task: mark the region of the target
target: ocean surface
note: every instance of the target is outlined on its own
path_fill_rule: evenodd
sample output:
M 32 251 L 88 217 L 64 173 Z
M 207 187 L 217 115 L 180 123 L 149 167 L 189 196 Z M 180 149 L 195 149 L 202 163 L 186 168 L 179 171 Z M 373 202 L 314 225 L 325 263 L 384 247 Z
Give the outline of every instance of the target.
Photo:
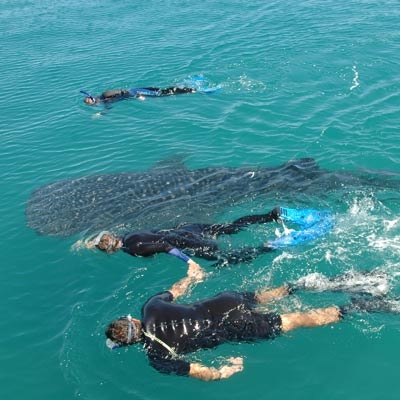
M 315 195 L 299 193 L 288 199 L 271 194 L 247 200 L 218 211 L 213 218 L 219 223 L 280 205 L 332 209 L 337 220 L 330 234 L 314 242 L 263 255 L 249 263 L 217 270 L 207 261 L 198 260 L 210 274 L 207 280 L 190 291 L 182 300 L 190 302 L 226 289 L 248 290 L 296 279 L 312 271 L 333 275 L 353 269 L 382 269 L 390 278 L 391 296 L 399 296 L 400 252 L 400 101 L 400 9 L 398 1 L 343 0 L 267 1 L 148 1 L 144 2 L 100 0 L 4 0 L 0 2 L 1 59 L 0 168 L 0 214 L 2 230 L 0 349 L 0 398 L 5 400 L 46 399 L 164 399 L 301 399 L 348 400 L 399 399 L 398 374 L 400 315 L 364 313 L 350 316 L 334 326 L 295 331 L 271 341 L 225 345 L 188 356 L 190 360 L 218 367 L 230 356 L 244 357 L 244 371 L 224 381 L 208 382 L 160 374 L 149 366 L 145 353 L 139 346 L 112 352 L 105 345 L 104 329 L 113 318 L 127 314 L 138 315 L 142 304 L 150 295 L 168 288 L 185 274 L 185 265 L 167 254 L 151 258 L 134 258 L 122 253 L 110 256 L 75 246 L 85 233 L 63 238 L 39 234 L 27 225 L 25 211 L 30 194 L 39 187 L 59 180 L 95 174 L 145 171 L 162 162 L 172 165 L 179 156 L 189 169 L 207 167 L 276 166 L 301 157 L 313 157 L 321 168 L 345 174 L 360 171 L 399 181 L 399 185 L 353 186 L 346 181 L 334 191 L 317 190 Z M 103 108 L 85 106 L 81 89 L 98 94 L 108 89 L 179 85 L 201 75 L 209 86 L 221 85 L 222 90 L 210 95 L 197 94 L 120 102 L 99 116 Z M 298 293 L 277 306 L 284 311 L 347 303 L 350 295 L 335 293 Z M 233 238 L 225 238 L 223 245 L 259 244 L 275 236 L 275 225 L 255 226 Z

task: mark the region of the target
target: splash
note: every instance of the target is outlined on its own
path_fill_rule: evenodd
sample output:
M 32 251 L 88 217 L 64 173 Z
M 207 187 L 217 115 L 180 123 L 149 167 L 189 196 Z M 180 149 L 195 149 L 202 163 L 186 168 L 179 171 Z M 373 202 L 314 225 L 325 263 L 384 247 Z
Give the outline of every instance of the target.
M 385 251 L 389 250 L 389 249 L 393 251 L 400 252 L 400 236 L 396 236 L 392 238 L 389 238 L 379 237 L 375 234 L 371 234 L 371 235 L 367 237 L 369 246 L 373 247 L 378 250 Z
M 197 75 L 193 75 L 186 78 L 182 83 L 183 86 L 191 87 L 195 88 L 197 92 L 205 94 L 217 92 L 223 88 L 223 84 L 215 84 L 208 79 L 208 78 L 201 74 Z
M 389 290 L 389 278 L 387 274 L 380 270 L 376 269 L 376 270 L 366 272 L 364 271 L 349 271 L 332 278 L 330 278 L 320 273 L 313 273 L 299 279 L 296 283 L 296 287 L 303 290 L 307 290 L 319 292 L 326 291 L 350 293 L 354 293 L 369 294 L 375 296 L 383 296 L 387 294 Z
M 359 74 L 357 70 L 355 64 L 352 68 L 352 70 L 354 73 L 354 77 L 352 83 L 353 83 L 351 87 L 350 86 L 350 91 L 354 90 L 356 88 L 360 85 L 358 78 L 359 78 Z

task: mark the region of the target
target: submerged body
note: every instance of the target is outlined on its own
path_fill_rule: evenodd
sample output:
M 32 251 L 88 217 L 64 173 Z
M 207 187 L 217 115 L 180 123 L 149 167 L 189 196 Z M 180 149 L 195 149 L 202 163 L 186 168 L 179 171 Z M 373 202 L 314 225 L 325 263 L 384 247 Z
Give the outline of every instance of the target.
M 86 96 L 84 99 L 84 103 L 91 106 L 102 103 L 109 108 L 109 104 L 118 101 L 134 98 L 141 100 L 143 100 L 148 97 L 162 97 L 182 94 L 195 93 L 197 92 L 205 94 L 214 93 L 221 89 L 221 85 L 213 86 L 209 83 L 205 77 L 201 75 L 196 75 L 189 77 L 181 84 L 165 88 L 155 87 L 136 87 L 129 89 L 115 89 L 107 90 L 98 96 L 94 96 L 90 93 L 84 90 L 79 91 Z
M 281 207 L 277 207 L 267 213 L 247 215 L 239 218 L 230 223 L 214 224 L 183 224 L 175 228 L 167 229 L 151 229 L 131 232 L 121 236 L 105 231 L 100 232 L 94 239 L 85 242 L 87 248 L 96 248 L 108 254 L 112 254 L 121 251 L 136 257 L 147 257 L 162 253 L 167 253 L 185 262 L 189 261 L 191 256 L 196 256 L 204 259 L 217 261 L 214 266 L 230 265 L 252 260 L 262 254 L 276 250 L 280 248 L 299 245 L 316 239 L 328 233 L 333 225 L 334 218 L 331 212 L 325 210 L 303 209 L 293 209 Z M 221 236 L 237 234 L 249 225 L 270 223 L 273 222 L 282 223 L 283 229 L 282 233 L 276 231 L 277 237 L 255 246 L 253 245 L 224 250 L 220 249 L 217 239 Z M 288 229 L 283 222 L 295 223 L 300 230 Z
M 232 206 L 261 195 L 266 199 L 276 203 L 286 199 L 291 200 L 298 194 L 325 197 L 329 191 L 350 187 L 369 186 L 384 187 L 388 186 L 400 188 L 399 180 L 374 178 L 342 172 L 338 173 L 320 169 L 313 159 L 304 158 L 273 167 L 241 167 L 237 168 L 221 167 L 189 170 L 182 163 L 168 164 L 163 163 L 148 171 L 138 172 L 87 176 L 79 178 L 62 180 L 39 188 L 34 191 L 27 202 L 26 215 L 28 226 L 41 234 L 65 237 L 84 232 L 89 233 L 122 225 L 133 226 L 137 229 L 157 226 L 162 227 L 176 226 L 180 223 L 187 223 L 201 221 L 206 222 L 219 211 L 226 207 Z
M 191 258 L 186 253 L 209 260 L 218 260 L 223 263 L 228 263 L 232 264 L 250 260 L 265 252 L 272 251 L 272 247 L 263 244 L 256 247 L 246 247 L 233 251 L 224 252 L 220 250 L 216 239 L 222 235 L 230 235 L 238 233 L 244 228 L 252 224 L 259 224 L 279 221 L 282 208 L 276 208 L 266 214 L 244 216 L 230 223 L 220 224 L 185 224 L 169 229 L 153 229 L 130 232 L 123 236 L 118 236 L 104 230 L 92 241 L 87 242 L 87 248 L 95 247 L 104 252 L 112 254 L 120 250 L 136 257 L 147 257 L 162 253 L 167 253 L 186 262 Z
M 324 285 L 324 290 L 360 292 L 357 298 L 353 298 L 351 302 L 341 306 L 332 306 L 302 311 L 287 312 L 279 313 L 270 311 L 276 301 L 299 290 L 316 290 L 323 289 L 315 285 L 307 287 L 303 279 L 271 289 L 265 288 L 250 292 L 225 291 L 215 296 L 205 298 L 189 304 L 176 303 L 177 298 L 185 294 L 192 285 L 203 281 L 206 275 L 199 265 L 190 259 L 186 276 L 171 286 L 169 290 L 150 297 L 143 306 L 140 320 L 129 315 L 119 318 L 110 323 L 105 332 L 107 338 L 106 344 L 110 349 L 137 344 L 143 345 L 151 365 L 160 372 L 191 377 L 208 381 L 228 378 L 234 374 L 243 370 L 243 361 L 242 357 L 230 358 L 219 368 L 191 361 L 184 355 L 202 349 L 210 349 L 229 342 L 239 343 L 271 339 L 298 328 L 311 328 L 338 322 L 349 313 L 370 312 L 385 312 L 399 314 L 399 300 L 384 297 L 388 292 L 377 293 L 379 297 L 370 296 L 371 292 L 366 291 L 370 279 L 376 278 L 381 282 L 387 278 L 378 271 L 371 271 L 359 276 L 357 287 L 352 288 L 352 282 L 346 282 L 347 274 L 326 279 L 331 285 Z M 258 305 L 268 305 L 268 312 L 262 311 Z M 360 286 L 361 280 L 365 283 Z
M 145 87 L 141 88 L 121 89 L 112 90 L 108 90 L 104 92 L 99 96 L 93 96 L 88 93 L 82 90 L 81 93 L 86 94 L 84 101 L 87 105 L 95 105 L 100 103 L 104 103 L 106 104 L 131 98 L 145 99 L 143 98 L 148 97 L 161 97 L 173 95 L 191 93 L 195 93 L 197 89 L 186 87 L 171 87 L 164 89 L 153 87 Z

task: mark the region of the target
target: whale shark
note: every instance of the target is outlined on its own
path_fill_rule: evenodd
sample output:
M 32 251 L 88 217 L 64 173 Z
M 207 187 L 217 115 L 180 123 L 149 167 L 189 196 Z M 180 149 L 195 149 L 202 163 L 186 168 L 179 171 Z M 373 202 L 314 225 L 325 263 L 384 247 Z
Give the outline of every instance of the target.
M 141 229 L 153 227 L 171 227 L 183 222 L 215 222 L 212 217 L 225 208 L 251 201 L 260 195 L 266 201 L 275 202 L 285 200 L 290 200 L 299 195 L 308 195 L 321 198 L 338 189 L 361 187 L 400 188 L 399 181 L 391 176 L 377 177 L 371 174 L 365 174 L 331 171 L 320 168 L 313 158 L 303 158 L 289 161 L 277 166 L 211 167 L 195 169 L 188 169 L 182 160 L 168 160 L 159 163 L 149 170 L 95 175 L 64 179 L 36 188 L 28 198 L 25 211 L 27 226 L 42 235 L 66 237 L 78 234 L 89 234 L 100 230 L 118 227 Z

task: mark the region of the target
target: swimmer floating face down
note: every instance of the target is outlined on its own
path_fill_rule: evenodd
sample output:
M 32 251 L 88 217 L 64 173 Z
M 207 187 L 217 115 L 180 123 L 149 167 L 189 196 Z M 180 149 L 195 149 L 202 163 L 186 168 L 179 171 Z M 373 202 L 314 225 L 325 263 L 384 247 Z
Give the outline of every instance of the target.
M 118 319 L 111 323 L 108 327 L 106 331 L 107 340 L 106 343 L 107 347 L 113 349 L 124 346 L 128 346 L 137 342 L 140 341 L 141 326 L 141 322 L 139 320 L 132 318 L 129 314 L 126 316 Z
M 83 101 L 84 101 L 85 104 L 90 105 L 94 105 L 98 102 L 98 98 L 97 98 L 93 96 L 89 93 L 87 91 L 81 90 L 80 89 L 80 93 L 84 94 L 86 96 Z
M 122 247 L 122 244 L 121 239 L 109 232 L 105 231 L 103 231 L 94 239 L 93 243 L 96 248 L 109 254 L 115 253 L 117 251 Z
M 95 105 L 97 102 L 95 98 L 91 96 L 89 97 L 90 96 L 86 97 L 85 96 L 84 102 L 85 104 L 90 105 Z

